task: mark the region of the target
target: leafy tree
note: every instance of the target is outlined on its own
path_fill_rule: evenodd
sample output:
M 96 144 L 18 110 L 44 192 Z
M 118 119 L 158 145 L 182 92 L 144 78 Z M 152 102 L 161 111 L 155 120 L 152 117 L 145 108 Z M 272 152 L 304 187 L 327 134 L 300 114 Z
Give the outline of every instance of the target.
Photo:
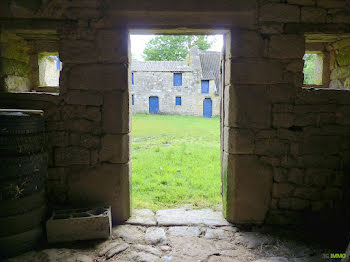
M 160 35 L 162 36 L 157 36 L 149 41 L 146 45 L 143 56 L 146 61 L 184 61 L 189 51 L 193 46 L 197 45 L 200 50 L 206 50 L 210 48 L 212 44 L 205 35 Z

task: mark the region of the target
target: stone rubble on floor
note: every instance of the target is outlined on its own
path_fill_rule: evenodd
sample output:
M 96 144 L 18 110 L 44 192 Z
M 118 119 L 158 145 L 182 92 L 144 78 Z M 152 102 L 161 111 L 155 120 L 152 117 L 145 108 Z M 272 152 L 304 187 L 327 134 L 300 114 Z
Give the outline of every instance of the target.
M 317 262 L 326 261 L 321 259 L 322 250 L 315 246 L 310 246 L 291 239 L 282 239 L 276 236 L 254 230 L 254 232 L 230 225 L 216 212 L 208 210 L 170 210 L 168 214 L 164 211 L 155 214 L 151 211 L 141 210 L 135 210 L 134 215 L 139 217 L 133 217 L 124 225 L 114 226 L 111 238 L 107 241 L 80 242 L 69 244 L 69 248 L 48 248 L 43 250 L 33 251 L 14 258 L 9 259 L 5 262 L 37 261 L 42 262 L 129 262 L 133 261 L 140 262 L 197 262 L 284 262 L 307 262 L 312 261 Z M 190 216 L 179 218 L 179 214 Z M 206 221 L 204 214 L 211 218 Z M 187 223 L 180 224 L 179 220 Z M 159 225 L 159 218 L 163 225 Z M 170 215 L 174 215 L 179 221 Z

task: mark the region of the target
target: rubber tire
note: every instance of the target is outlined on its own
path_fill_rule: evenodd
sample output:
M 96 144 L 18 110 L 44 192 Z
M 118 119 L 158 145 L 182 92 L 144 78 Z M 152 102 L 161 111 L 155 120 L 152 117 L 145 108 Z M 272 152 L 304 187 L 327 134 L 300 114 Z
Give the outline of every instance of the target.
M 6 156 L 13 155 L 20 155 L 36 153 L 43 152 L 44 150 L 44 135 L 39 133 L 40 134 L 17 135 L 0 135 L 0 155 Z
M 41 191 L 44 189 L 47 175 L 43 173 L 36 172 L 32 174 L 27 176 L 22 176 L 18 178 L 11 179 L 0 181 L 0 201 L 6 200 L 19 199 L 33 194 Z
M 34 154 L 25 156 L 11 157 L 0 157 L 0 168 L 1 166 L 0 180 L 5 180 L 31 174 L 37 172 L 43 173 L 47 169 L 48 161 L 47 153 L 40 153 L 38 154 Z
M 37 193 L 20 199 L 12 200 L 0 201 L 0 217 L 6 217 L 24 213 L 41 206 L 46 204 L 46 196 L 45 191 L 42 191 Z
M 15 135 L 26 134 L 39 133 L 44 131 L 44 125 L 45 127 L 44 118 L 42 115 L 37 115 L 25 113 L 11 113 L 9 114 L 0 114 L 0 135 Z
M 2 258 L 15 256 L 30 250 L 36 247 L 44 238 L 43 232 L 43 228 L 40 226 L 29 231 L 14 235 L 6 237 L 0 238 L 0 262 Z
M 42 223 L 45 219 L 46 218 L 47 210 L 46 206 L 42 206 L 40 207 L 32 210 L 26 213 L 16 215 L 7 217 L 4 217 L 0 218 L 0 238 L 17 234 L 28 231 L 36 227 Z

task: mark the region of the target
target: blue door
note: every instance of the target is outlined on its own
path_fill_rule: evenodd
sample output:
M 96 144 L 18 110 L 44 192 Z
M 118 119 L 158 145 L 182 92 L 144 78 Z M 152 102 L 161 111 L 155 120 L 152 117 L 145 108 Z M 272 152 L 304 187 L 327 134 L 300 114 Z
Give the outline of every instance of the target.
M 149 113 L 152 114 L 157 114 L 159 111 L 159 101 L 158 97 L 152 96 L 150 97 L 149 98 Z
M 203 117 L 207 117 L 208 118 L 212 117 L 212 100 L 209 98 L 205 98 L 203 102 Z

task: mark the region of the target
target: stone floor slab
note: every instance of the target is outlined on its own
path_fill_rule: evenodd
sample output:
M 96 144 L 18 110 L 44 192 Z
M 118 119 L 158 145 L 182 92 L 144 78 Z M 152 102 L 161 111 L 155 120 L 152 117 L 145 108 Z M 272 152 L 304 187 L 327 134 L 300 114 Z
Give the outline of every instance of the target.
M 168 232 L 169 235 L 172 236 L 197 236 L 201 235 L 203 231 L 201 228 L 197 227 L 179 226 L 175 226 L 173 227 L 169 227 Z
M 130 253 L 129 258 L 133 260 L 131 261 L 142 262 L 155 262 L 159 261 L 159 260 L 158 256 L 155 256 L 155 255 L 143 252 L 135 252 L 135 251 Z
M 269 257 L 271 258 L 266 258 L 253 261 L 255 262 L 289 262 L 290 260 L 284 257 Z
M 206 209 L 194 210 L 181 208 L 179 209 L 169 209 L 159 210 L 156 214 L 156 218 L 159 226 L 174 226 L 183 225 L 190 226 L 196 225 L 217 226 L 226 226 L 231 224 L 225 220 L 221 212 L 214 211 L 210 209 Z
M 147 226 L 153 226 L 157 224 L 156 220 L 155 215 L 151 210 L 147 209 L 134 209 L 132 212 L 132 216 L 126 222 L 126 224 L 131 224 Z
M 215 245 L 215 241 L 198 237 L 193 237 L 184 236 L 180 237 L 169 237 L 168 241 L 170 246 L 172 246 L 172 250 L 169 255 L 176 257 L 192 257 L 192 261 L 196 261 L 205 259 L 209 256 L 217 252 Z
M 158 244 L 163 243 L 167 240 L 165 232 L 163 228 L 155 227 L 151 227 L 146 230 L 145 239 L 146 243 L 153 245 L 157 245 Z
M 219 228 L 218 229 L 214 229 L 208 228 L 210 229 L 207 229 L 204 237 L 210 239 L 218 239 L 222 240 L 223 239 L 232 239 L 234 235 L 234 233 L 233 232 L 224 230 Z
M 141 227 L 129 225 L 119 225 L 121 226 L 114 227 L 113 230 L 113 238 L 121 238 L 125 241 L 129 243 L 136 243 L 143 242 L 144 238 L 144 232 Z
M 138 250 L 139 251 L 140 251 L 152 254 L 157 256 L 161 256 L 162 254 L 162 252 L 158 250 L 158 249 L 151 246 L 144 245 L 138 244 L 133 247 Z
M 276 241 L 277 240 L 267 235 L 264 235 L 260 233 L 256 232 L 242 232 L 238 234 L 237 235 L 235 241 L 238 243 L 245 245 L 246 247 L 250 249 L 254 249 L 259 247 L 263 245 L 271 245 L 275 244 Z
M 232 257 L 222 256 L 210 256 L 210 259 L 209 257 L 208 262 L 242 262 L 239 260 L 233 259 Z
M 159 211 L 157 217 L 161 224 L 181 224 L 172 226 L 130 224 L 113 227 L 113 237 L 106 241 L 94 241 L 71 243 L 45 249 L 30 252 L 21 256 L 4 261 L 7 262 L 86 262 L 160 262 L 164 261 L 177 262 L 192 262 L 196 261 L 207 262 L 309 262 L 327 262 L 322 258 L 322 254 L 327 253 L 329 249 L 321 249 L 316 245 L 311 245 L 297 240 L 300 233 L 280 228 L 269 230 L 265 228 L 257 228 L 235 227 L 230 225 L 224 220 L 219 212 L 204 210 L 190 210 L 184 208 L 169 210 L 167 215 L 163 213 L 167 211 Z M 139 212 L 146 217 L 151 213 L 147 211 Z

